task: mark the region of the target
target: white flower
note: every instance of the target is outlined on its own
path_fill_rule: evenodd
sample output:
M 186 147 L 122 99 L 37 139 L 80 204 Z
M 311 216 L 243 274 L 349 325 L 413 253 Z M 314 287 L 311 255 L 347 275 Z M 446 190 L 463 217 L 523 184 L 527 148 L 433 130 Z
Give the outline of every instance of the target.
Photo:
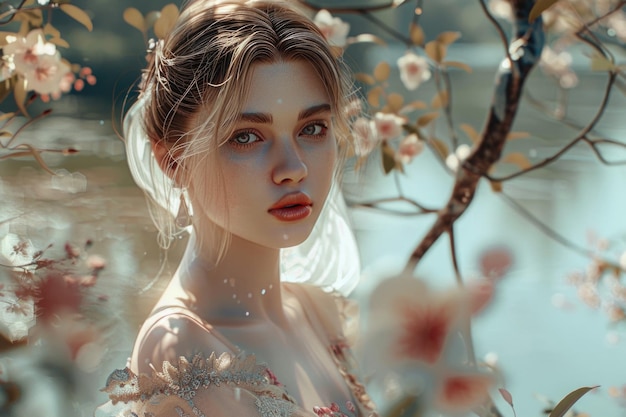
M 466 144 L 461 144 L 456 150 L 454 154 L 448 155 L 445 162 L 449 169 L 455 172 L 457 171 L 461 163 L 468 157 L 471 152 L 470 146 Z
M 38 0 L 38 4 L 39 4 L 43 6 L 48 5 L 50 1 L 51 0 Z
M 409 90 L 415 90 L 421 83 L 430 79 L 431 75 L 427 59 L 417 55 L 412 52 L 408 52 L 396 61 L 400 71 L 400 78 L 405 87 Z
M 401 135 L 403 131 L 402 127 L 405 122 L 405 119 L 394 114 L 385 113 L 377 112 L 374 117 L 374 122 L 378 138 L 385 140 L 395 138 Z
M 376 133 L 376 127 L 373 121 L 363 117 L 360 117 L 353 122 L 352 129 L 353 135 L 355 139 L 355 143 L 354 143 L 356 155 L 361 157 L 366 156 L 371 153 L 380 141 L 378 136 Z
M 424 148 L 424 144 L 423 141 L 419 140 L 416 134 L 410 134 L 403 139 L 400 144 L 398 150 L 397 157 L 399 161 L 405 164 L 410 163 L 414 157 L 420 154 Z
M 335 46 L 342 47 L 346 45 L 347 37 L 350 28 L 349 24 L 340 19 L 331 15 L 331 13 L 324 9 L 322 9 L 315 15 L 314 22 L 318 27 L 325 37 L 329 44 Z

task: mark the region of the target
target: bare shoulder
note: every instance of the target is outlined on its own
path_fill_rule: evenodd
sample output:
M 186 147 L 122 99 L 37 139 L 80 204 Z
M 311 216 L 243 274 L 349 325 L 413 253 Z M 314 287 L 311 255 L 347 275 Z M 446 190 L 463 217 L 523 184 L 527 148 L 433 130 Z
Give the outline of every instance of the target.
M 203 354 L 208 357 L 212 353 L 234 352 L 217 334 L 211 325 L 204 322 L 193 313 L 186 309 L 179 307 L 171 307 L 150 316 L 143 324 L 136 339 L 131 360 L 131 369 L 137 373 L 149 373 L 154 368 L 160 370 L 164 361 L 175 363 L 181 356 L 191 359 L 197 354 Z

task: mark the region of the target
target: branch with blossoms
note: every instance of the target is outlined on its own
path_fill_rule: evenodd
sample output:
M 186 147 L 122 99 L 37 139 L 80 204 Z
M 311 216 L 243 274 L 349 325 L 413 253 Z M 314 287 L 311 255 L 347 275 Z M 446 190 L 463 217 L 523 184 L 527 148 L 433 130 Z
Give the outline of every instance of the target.
M 10 6 L 8 10 L 0 15 L 0 24 L 14 30 L 0 33 L 1 60 L 0 65 L 0 101 L 3 101 L 12 94 L 17 110 L 0 115 L 0 160 L 29 156 L 33 157 L 46 171 L 51 172 L 41 155 L 48 152 L 61 153 L 66 155 L 76 153 L 75 149 L 45 149 L 29 143 L 18 143 L 20 133 L 32 124 L 49 115 L 52 110 L 45 110 L 32 118 L 27 110 L 38 99 L 44 102 L 59 99 L 62 95 L 71 91 L 80 91 L 87 85 L 95 85 L 96 79 L 89 67 L 73 64 L 62 58 L 58 48 L 68 48 L 69 44 L 61 36 L 61 32 L 52 25 L 52 17 L 56 10 L 63 12 L 91 31 L 92 27 L 91 19 L 83 10 L 67 1 L 33 0 L 24 0 L 16 7 Z

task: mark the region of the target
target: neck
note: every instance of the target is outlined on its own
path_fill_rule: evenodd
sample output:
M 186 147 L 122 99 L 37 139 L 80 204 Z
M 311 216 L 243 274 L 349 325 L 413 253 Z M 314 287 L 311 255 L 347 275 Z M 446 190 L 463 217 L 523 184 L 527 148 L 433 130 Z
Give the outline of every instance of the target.
M 177 275 L 181 286 L 194 310 L 209 322 L 226 324 L 251 323 L 260 320 L 269 320 L 279 323 L 284 322 L 284 317 L 280 283 L 280 250 L 261 246 L 231 235 L 231 241 L 222 259 L 217 264 L 203 255 L 211 252 L 198 245 L 192 233 Z

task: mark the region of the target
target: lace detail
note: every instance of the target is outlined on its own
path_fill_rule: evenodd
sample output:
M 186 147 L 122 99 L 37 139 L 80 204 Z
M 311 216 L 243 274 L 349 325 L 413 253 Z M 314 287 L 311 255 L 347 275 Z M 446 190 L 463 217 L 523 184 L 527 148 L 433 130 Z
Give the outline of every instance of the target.
M 262 417 L 288 417 L 297 409 L 294 403 L 283 400 L 285 399 L 281 399 L 265 396 L 261 396 L 256 399 L 255 404 Z
M 108 393 L 112 404 L 135 402 L 147 403 L 160 396 L 176 396 L 185 401 L 193 414 L 187 412 L 179 406 L 173 408 L 179 417 L 205 417 L 204 413 L 194 405 L 194 399 L 199 389 L 208 388 L 212 385 L 218 387 L 224 384 L 231 385 L 238 394 L 242 388 L 257 396 L 255 404 L 262 417 L 289 417 L 295 408 L 295 403 L 280 386 L 271 372 L 266 366 L 257 363 L 254 355 L 235 355 L 225 352 L 218 357 L 214 352 L 208 358 L 198 353 L 191 362 L 182 356 L 176 366 L 167 361 L 163 363 L 162 372 L 153 370 L 152 375 L 142 374 L 136 375 L 128 368 L 116 370 L 110 374 L 102 391 Z

